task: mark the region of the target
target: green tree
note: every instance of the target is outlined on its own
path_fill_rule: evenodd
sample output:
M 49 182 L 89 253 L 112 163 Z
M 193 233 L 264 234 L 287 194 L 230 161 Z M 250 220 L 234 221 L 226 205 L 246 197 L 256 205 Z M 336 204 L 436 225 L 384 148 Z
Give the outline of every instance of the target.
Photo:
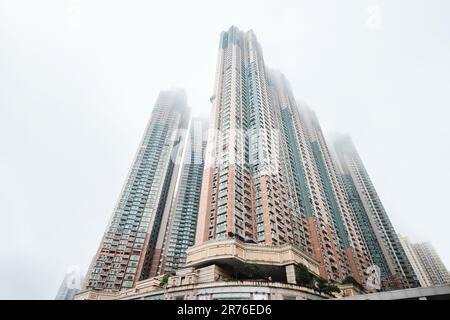
M 364 287 L 355 279 L 351 276 L 347 276 L 342 282 L 342 284 L 353 284 L 353 285 L 361 290 L 364 290 Z
M 312 274 L 306 266 L 302 264 L 297 264 L 295 267 L 296 282 L 300 285 L 309 288 L 313 289 L 321 293 L 328 294 L 330 295 L 334 292 L 340 292 L 340 289 L 335 285 L 331 284 L 325 279 L 316 275 Z
M 266 275 L 264 273 L 260 267 L 261 266 L 259 266 L 255 264 L 245 264 L 241 271 L 240 272 L 239 276 L 243 278 L 250 279 L 260 279 L 265 278 Z
M 168 280 L 171 275 L 169 274 L 165 274 L 162 278 L 160 282 L 160 286 L 162 287 L 168 283 Z
M 316 288 L 319 292 L 327 294 L 331 294 L 334 292 L 340 292 L 340 289 L 335 285 L 328 283 L 325 279 L 320 277 L 316 277 L 316 283 L 315 281 L 316 287 Z
M 297 284 L 298 284 L 305 287 L 311 288 L 313 287 L 313 283 L 314 277 L 305 265 L 298 263 L 295 267 L 295 272 L 296 280 Z

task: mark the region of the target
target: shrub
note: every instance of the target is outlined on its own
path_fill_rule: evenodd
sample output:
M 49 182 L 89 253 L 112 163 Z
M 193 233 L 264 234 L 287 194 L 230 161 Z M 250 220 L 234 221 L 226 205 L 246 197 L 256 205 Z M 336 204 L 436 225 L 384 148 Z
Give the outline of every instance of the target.
M 297 264 L 295 267 L 295 271 L 296 281 L 299 285 L 310 288 L 313 288 L 313 284 L 314 276 L 308 269 L 305 265 L 301 264 Z
M 351 276 L 347 276 L 342 282 L 342 284 L 352 284 L 356 287 L 362 290 L 364 290 L 364 288 L 361 283 L 360 283 L 355 279 Z
M 170 276 L 170 274 L 165 274 L 162 278 L 160 282 L 160 286 L 162 287 L 168 283 L 168 280 Z
M 297 264 L 295 268 L 296 282 L 300 285 L 309 288 L 313 289 L 321 293 L 330 294 L 334 292 L 340 292 L 340 289 L 336 286 L 327 282 L 323 277 L 316 276 L 309 271 L 307 267 L 302 264 Z

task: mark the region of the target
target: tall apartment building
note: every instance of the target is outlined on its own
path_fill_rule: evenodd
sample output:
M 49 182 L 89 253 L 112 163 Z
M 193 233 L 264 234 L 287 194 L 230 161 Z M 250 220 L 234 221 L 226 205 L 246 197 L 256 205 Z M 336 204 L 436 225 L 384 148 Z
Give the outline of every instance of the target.
M 289 82 L 280 72 L 271 71 L 269 81 L 272 88 L 272 100 L 274 108 L 280 110 L 282 124 L 288 151 L 288 156 L 283 159 L 288 159 L 289 171 L 294 181 L 294 198 L 300 209 L 305 214 L 309 232 L 307 236 L 316 259 L 321 262 L 321 275 L 328 279 L 338 281 L 348 275 L 352 275 L 359 283 L 364 283 L 366 269 L 371 262 L 367 259 L 366 247 L 360 236 L 359 228 L 348 205 L 343 185 L 332 160 L 318 121 L 314 113 L 308 108 L 297 103 L 294 98 Z
M 440 285 L 446 285 L 450 284 L 450 275 L 444 264 L 438 254 L 430 243 L 417 243 L 413 245 L 413 249 L 417 256 L 420 264 L 425 272 L 427 278 L 431 286 Z
M 244 32 L 232 26 L 228 31 L 221 34 L 214 91 L 211 101 L 212 109 L 197 229 L 196 244 L 215 239 L 235 238 L 248 242 L 275 245 L 291 243 L 313 256 L 320 262 L 320 274 L 331 281 L 340 281 L 350 275 L 363 284 L 364 270 L 370 263 L 363 238 L 347 200 L 343 185 L 331 159 L 317 120 L 307 112 L 300 112 L 287 80 L 278 72 L 268 70 L 265 65 L 261 48 L 252 31 Z
M 408 258 L 417 277 L 421 287 L 428 287 L 433 285 L 427 274 L 427 273 L 419 258 L 417 254 L 413 244 L 411 243 L 407 237 L 402 236 L 399 234 L 398 236 Z
M 347 136 L 340 136 L 334 140 L 334 148 L 337 161 L 341 170 L 341 174 L 350 199 L 350 203 L 355 212 L 361 228 L 362 234 L 367 244 L 373 262 L 380 268 L 381 274 L 385 287 L 396 288 L 406 288 L 419 286 L 418 280 L 396 233 L 385 210 L 381 201 L 361 160 L 351 139 Z
M 85 281 L 85 289 L 112 291 L 133 287 L 136 281 L 148 278 L 161 224 L 167 214 L 166 202 L 173 197 L 175 189 L 183 143 L 183 133 L 186 129 L 188 123 L 189 111 L 186 104 L 186 96 L 183 90 L 173 89 L 160 93 L 129 173 L 106 231 L 102 239 L 98 250 L 92 262 Z
M 279 138 L 273 109 L 270 104 L 266 71 L 261 48 L 252 31 L 243 32 L 232 26 L 228 31 L 221 34 L 214 94 L 211 98 L 212 107 L 199 214 L 196 243 L 201 243 L 210 239 L 225 239 L 233 236 L 250 242 L 276 244 L 291 240 L 297 243 L 301 243 L 300 235 L 296 224 L 291 223 L 292 207 L 287 191 L 284 187 L 285 174 L 278 166 L 280 158 Z
M 327 144 L 318 120 L 314 112 L 305 106 L 301 109 L 305 119 L 305 124 L 308 129 L 311 147 L 318 171 L 319 177 L 322 183 L 325 197 L 328 207 L 329 214 L 333 223 L 340 246 L 344 251 L 343 262 L 348 274 L 351 274 L 359 283 L 364 283 L 366 270 L 372 264 L 366 243 L 362 235 L 354 210 L 352 209 L 346 192 L 344 183 L 332 156 L 331 152 Z
M 206 144 L 207 121 L 199 118 L 192 118 L 190 125 L 189 133 L 186 140 L 186 145 L 182 160 L 182 165 L 176 188 L 175 194 L 171 200 L 166 205 L 167 215 L 164 215 L 151 265 L 150 276 L 155 276 L 169 273 L 173 273 L 186 262 L 186 249 L 194 244 L 201 187 L 203 173 L 204 155 Z

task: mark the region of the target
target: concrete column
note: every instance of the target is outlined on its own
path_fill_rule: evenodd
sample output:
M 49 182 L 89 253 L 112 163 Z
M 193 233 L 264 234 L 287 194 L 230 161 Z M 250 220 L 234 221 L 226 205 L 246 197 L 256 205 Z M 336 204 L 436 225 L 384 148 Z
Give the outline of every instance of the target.
M 291 265 L 287 265 L 285 268 L 286 270 L 286 274 L 287 282 L 289 283 L 296 284 L 295 269 L 295 267 L 292 263 Z

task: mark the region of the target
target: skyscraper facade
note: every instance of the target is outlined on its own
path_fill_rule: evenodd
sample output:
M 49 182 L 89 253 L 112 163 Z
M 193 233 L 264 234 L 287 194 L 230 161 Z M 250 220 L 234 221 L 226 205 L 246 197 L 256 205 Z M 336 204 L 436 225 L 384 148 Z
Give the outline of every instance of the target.
M 285 242 L 289 239 L 299 244 L 302 242 L 297 223 L 291 223 L 292 205 L 284 185 L 285 174 L 278 166 L 280 158 L 280 148 L 278 130 L 274 112 L 270 105 L 266 70 L 260 46 L 253 32 L 243 32 L 232 26 L 228 32 L 223 32 L 221 36 L 214 94 L 211 99 L 213 105 L 211 115 L 199 214 L 196 244 L 211 239 L 223 239 L 235 237 L 251 242 L 274 244 Z
M 232 26 L 228 31 L 221 34 L 214 92 L 212 99 L 212 109 L 196 239 L 197 244 L 210 240 L 235 238 L 248 242 L 275 245 L 291 243 L 312 255 L 320 262 L 320 272 L 323 277 L 333 281 L 340 281 L 349 275 L 361 283 L 365 281 L 365 268 L 371 263 L 364 240 L 346 195 L 343 183 L 338 175 L 317 121 L 310 111 L 300 109 L 294 98 L 288 82 L 279 72 L 269 70 L 265 65 L 261 48 L 253 31 L 244 32 Z
M 186 249 L 194 244 L 198 210 L 203 172 L 203 165 L 206 142 L 207 122 L 199 118 L 192 118 L 188 135 L 186 141 L 186 145 L 181 162 L 180 174 L 177 181 L 175 195 L 167 202 L 166 207 L 168 214 L 164 215 L 151 265 L 150 276 L 155 276 L 169 273 L 173 273 L 179 268 L 183 266 L 186 260 Z
M 337 161 L 341 170 L 342 177 L 349 196 L 351 205 L 356 213 L 357 218 L 361 227 L 362 234 L 368 246 L 371 257 L 374 263 L 379 267 L 384 286 L 394 288 L 406 288 L 420 286 L 417 278 L 390 220 L 352 141 L 348 136 L 340 136 L 334 140 L 334 148 Z
M 402 245 L 408 258 L 417 277 L 421 287 L 427 287 L 433 285 L 427 273 L 425 268 L 422 263 L 414 247 L 414 244 L 410 242 L 410 241 L 407 237 L 399 235 L 399 238 Z
M 446 285 L 450 284 L 450 275 L 447 269 L 438 254 L 430 243 L 418 243 L 413 245 L 414 251 L 418 257 L 420 264 L 425 271 L 426 277 L 429 281 L 430 285 L 434 286 L 437 285 Z
M 297 103 L 294 98 L 289 82 L 280 72 L 272 71 L 269 78 L 272 89 L 272 100 L 274 108 L 280 110 L 281 120 L 288 151 L 287 158 L 288 170 L 294 181 L 294 201 L 306 218 L 309 233 L 305 233 L 315 258 L 321 262 L 321 275 L 331 280 L 338 281 L 349 275 L 359 282 L 364 284 L 365 276 L 365 270 L 369 264 L 364 243 L 358 236 L 359 230 L 348 204 L 342 183 L 338 176 L 316 116 L 310 109 Z
M 106 231 L 103 237 L 98 250 L 91 264 L 85 283 L 85 288 L 89 289 L 109 291 L 117 291 L 123 288 L 133 287 L 136 281 L 149 277 L 151 263 L 155 250 L 159 231 L 166 209 L 167 199 L 171 199 L 174 191 L 183 141 L 183 132 L 187 128 L 189 114 L 184 91 L 176 89 L 172 89 L 160 93 L 129 173 Z
M 338 242 L 340 247 L 344 250 L 343 255 L 343 264 L 347 270 L 346 273 L 352 275 L 358 282 L 362 283 L 365 279 L 365 272 L 372 262 L 368 254 L 368 249 L 357 221 L 355 213 L 352 209 L 342 180 L 327 144 L 318 120 L 314 112 L 307 107 L 303 107 L 302 112 L 305 118 L 305 124 L 308 129 L 311 148 L 318 171 L 318 175 L 323 187 L 323 191 L 328 208 L 329 215 L 336 232 Z

